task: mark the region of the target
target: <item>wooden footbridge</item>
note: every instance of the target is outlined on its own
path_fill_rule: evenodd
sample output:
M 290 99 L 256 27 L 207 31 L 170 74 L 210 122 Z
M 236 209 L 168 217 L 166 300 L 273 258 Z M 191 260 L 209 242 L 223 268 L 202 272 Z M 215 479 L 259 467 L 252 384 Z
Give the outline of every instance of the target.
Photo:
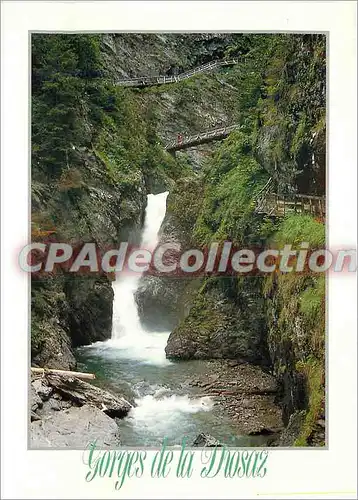
M 221 67 L 234 65 L 238 63 L 237 59 L 224 59 L 210 62 L 177 75 L 147 76 L 132 78 L 127 78 L 116 81 L 116 84 L 120 86 L 133 87 L 144 87 L 175 83 L 188 79 L 198 74 L 215 70 Z
M 190 148 L 198 145 L 220 140 L 225 138 L 233 131 L 239 128 L 239 125 L 235 124 L 230 126 L 217 128 L 206 131 L 202 133 L 189 136 L 183 136 L 179 135 L 177 139 L 172 141 L 165 146 L 165 149 L 169 152 L 173 152 Z
M 271 177 L 264 187 L 258 194 L 255 200 L 255 212 L 275 217 L 283 217 L 290 214 L 297 213 L 301 213 L 308 214 L 321 220 L 324 221 L 326 216 L 326 200 L 324 196 L 320 197 L 318 196 L 298 194 L 279 195 L 273 191 L 274 183 Z

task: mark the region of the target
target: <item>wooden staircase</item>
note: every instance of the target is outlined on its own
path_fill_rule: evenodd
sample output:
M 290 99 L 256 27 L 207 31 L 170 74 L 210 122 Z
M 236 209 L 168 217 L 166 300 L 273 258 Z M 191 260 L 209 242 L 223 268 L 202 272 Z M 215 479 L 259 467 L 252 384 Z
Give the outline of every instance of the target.
M 320 197 L 318 196 L 299 194 L 279 195 L 273 191 L 274 187 L 274 183 L 271 177 L 266 184 L 258 194 L 255 200 L 255 212 L 261 214 L 265 214 L 269 216 L 279 217 L 283 217 L 290 214 L 299 213 L 308 214 L 321 220 L 325 220 L 326 212 L 326 200 L 324 196 Z

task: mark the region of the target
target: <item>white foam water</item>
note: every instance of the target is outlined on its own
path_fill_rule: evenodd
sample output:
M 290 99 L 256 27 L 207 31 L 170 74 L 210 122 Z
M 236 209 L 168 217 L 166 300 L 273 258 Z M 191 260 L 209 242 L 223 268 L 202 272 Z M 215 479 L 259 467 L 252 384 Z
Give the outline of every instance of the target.
M 142 273 L 132 274 L 118 274 L 113 285 L 114 295 L 112 337 L 108 345 L 122 351 L 122 355 L 129 359 L 139 360 L 145 363 L 161 365 L 171 363 L 166 359 L 164 350 L 170 332 L 148 332 L 142 327 L 139 316 L 135 296 Z M 144 227 L 141 239 L 141 248 L 153 251 L 158 243 L 158 234 L 166 212 L 166 200 L 169 192 L 164 192 L 157 195 L 149 194 L 147 200 Z

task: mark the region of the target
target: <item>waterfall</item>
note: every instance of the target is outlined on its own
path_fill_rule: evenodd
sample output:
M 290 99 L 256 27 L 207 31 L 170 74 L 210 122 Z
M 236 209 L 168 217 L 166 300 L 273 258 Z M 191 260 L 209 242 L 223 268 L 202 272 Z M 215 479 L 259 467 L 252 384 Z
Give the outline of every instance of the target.
M 102 370 L 106 371 L 106 376 L 113 381 L 114 386 L 129 388 L 136 404 L 126 418 L 120 421 L 120 432 L 127 445 L 156 446 L 161 445 L 164 436 L 179 447 L 183 435 L 177 430 L 186 429 L 193 440 L 203 429 L 203 418 L 193 421 L 190 416 L 196 413 L 209 415 L 209 421 L 214 418 L 211 413 L 213 403 L 210 397 L 190 397 L 177 381 L 177 374 L 180 369 L 187 375 L 187 363 L 183 368 L 173 367 L 172 362 L 166 359 L 165 348 L 170 332 L 156 331 L 146 331 L 141 324 L 135 299 L 135 295 L 142 273 L 117 273 L 113 287 L 114 293 L 112 338 L 104 342 L 97 342 L 89 346 L 84 346 L 83 351 L 89 352 L 89 357 L 92 361 L 98 359 Z M 166 202 L 168 191 L 157 195 L 148 194 L 144 226 L 141 238 L 140 248 L 153 251 L 158 243 L 158 234 L 166 212 Z M 222 417 L 218 426 L 222 427 Z
M 142 273 L 118 273 L 113 284 L 114 295 L 113 310 L 112 335 L 111 341 L 119 347 L 126 348 L 135 359 L 145 359 L 148 361 L 158 361 L 158 356 L 164 363 L 165 359 L 164 349 L 168 334 L 163 334 L 148 332 L 142 327 L 139 316 L 135 296 Z M 169 192 L 164 192 L 156 195 L 148 194 L 144 226 L 142 233 L 140 247 L 152 251 L 155 249 L 158 243 L 158 234 L 166 212 L 166 200 Z

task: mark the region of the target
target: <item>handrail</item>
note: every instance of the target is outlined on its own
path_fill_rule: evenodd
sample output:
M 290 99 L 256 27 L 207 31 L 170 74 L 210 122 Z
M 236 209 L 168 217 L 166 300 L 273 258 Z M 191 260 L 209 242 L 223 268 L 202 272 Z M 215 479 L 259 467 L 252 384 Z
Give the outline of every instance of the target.
M 149 86 L 158 84 L 165 84 L 182 81 L 202 72 L 213 69 L 217 67 L 233 65 L 238 63 L 238 59 L 232 59 L 228 60 L 224 59 L 225 60 L 218 60 L 207 63 L 192 69 L 184 72 L 177 75 L 166 75 L 148 76 L 129 78 L 122 79 L 116 82 L 117 85 L 124 86 Z
M 273 183 L 273 179 L 274 178 L 270 177 L 266 184 L 261 188 L 256 195 L 256 198 L 258 198 L 258 196 L 269 188 Z

